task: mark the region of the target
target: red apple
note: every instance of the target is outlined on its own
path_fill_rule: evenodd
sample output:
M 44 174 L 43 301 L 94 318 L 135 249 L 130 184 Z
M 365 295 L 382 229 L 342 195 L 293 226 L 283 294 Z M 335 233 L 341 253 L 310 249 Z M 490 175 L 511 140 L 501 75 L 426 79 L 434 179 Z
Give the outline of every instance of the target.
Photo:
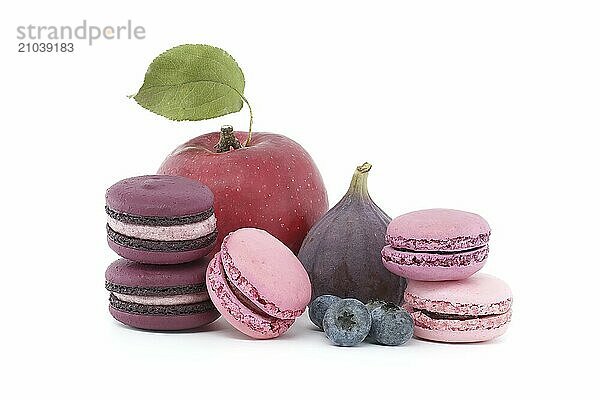
M 215 211 L 219 233 L 213 254 L 218 251 L 223 238 L 230 232 L 243 227 L 254 227 L 266 230 L 287 245 L 294 253 L 298 252 L 305 236 L 313 225 L 328 209 L 328 199 L 322 178 L 312 158 L 299 144 L 282 135 L 267 133 L 253 133 L 248 146 L 239 148 L 248 136 L 248 132 L 232 132 L 232 128 L 223 127 L 222 132 L 209 133 L 195 138 L 180 146 L 169 155 L 158 170 L 159 174 L 184 176 L 196 179 L 207 185 L 215 195 Z M 221 146 L 220 151 L 214 149 L 218 142 Z M 231 143 L 225 141 L 228 132 Z

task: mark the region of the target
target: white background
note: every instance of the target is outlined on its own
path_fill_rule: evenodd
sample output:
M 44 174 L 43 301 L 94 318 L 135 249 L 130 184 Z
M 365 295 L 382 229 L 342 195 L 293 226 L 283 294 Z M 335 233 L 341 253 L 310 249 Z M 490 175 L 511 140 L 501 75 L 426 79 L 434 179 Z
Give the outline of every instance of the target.
M 598 276 L 598 135 L 600 131 L 600 14 L 597 1 L 447 1 L 339 3 L 329 2 L 161 2 L 154 5 L 105 0 L 101 2 L 18 2 L 2 12 L 2 116 L 1 120 L 2 216 L 2 398 L 30 397 L 177 398 L 311 398 L 503 398 L 517 396 L 591 397 L 598 368 L 581 364 L 598 356 L 597 280 Z M 136 92 L 151 60 L 162 51 L 182 43 L 206 43 L 224 48 L 236 58 L 246 75 L 246 94 L 254 108 L 256 130 L 282 133 L 301 143 L 313 156 L 327 185 L 331 206 L 344 194 L 355 165 L 371 161 L 370 192 L 375 201 L 393 217 L 412 210 L 434 207 L 458 208 L 482 214 L 492 226 L 491 251 L 485 271 L 506 279 L 514 291 L 514 319 L 503 338 L 486 344 L 450 345 L 414 340 L 397 349 L 364 344 L 354 348 L 336 348 L 303 317 L 279 340 L 250 341 L 220 320 L 204 332 L 175 334 L 151 333 L 128 329 L 109 317 L 103 276 L 106 266 L 117 257 L 105 245 L 104 190 L 123 177 L 154 173 L 165 156 L 182 142 L 231 122 L 237 129 L 247 129 L 247 110 L 212 121 L 173 123 L 144 110 L 125 96 Z M 79 41 L 73 54 L 17 54 L 17 25 L 79 25 L 84 18 L 94 25 L 120 25 L 129 19 L 147 29 L 145 41 L 97 41 L 92 47 Z

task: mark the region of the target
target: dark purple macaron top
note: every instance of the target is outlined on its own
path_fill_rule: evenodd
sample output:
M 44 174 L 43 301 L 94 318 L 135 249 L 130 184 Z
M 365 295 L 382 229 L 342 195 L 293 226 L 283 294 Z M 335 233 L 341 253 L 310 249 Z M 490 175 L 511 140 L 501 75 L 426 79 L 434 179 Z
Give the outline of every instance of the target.
M 183 264 L 173 265 L 154 265 L 137 263 L 126 259 L 120 259 L 113 262 L 106 271 L 105 276 L 106 281 L 112 284 L 133 287 L 151 288 L 158 287 L 170 287 L 196 285 L 204 282 L 208 263 L 208 259 L 204 258 Z
M 106 191 L 106 205 L 114 211 L 138 216 L 157 217 L 167 217 L 195 215 L 209 210 L 213 205 L 214 197 L 209 188 L 196 180 L 184 177 L 164 175 L 148 175 L 123 179 L 112 186 Z

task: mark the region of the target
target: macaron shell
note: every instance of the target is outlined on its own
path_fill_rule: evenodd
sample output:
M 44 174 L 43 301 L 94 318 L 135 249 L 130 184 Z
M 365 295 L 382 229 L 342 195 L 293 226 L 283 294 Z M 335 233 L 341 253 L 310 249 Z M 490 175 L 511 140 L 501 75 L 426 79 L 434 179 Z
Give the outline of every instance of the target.
M 508 330 L 508 324 L 505 324 L 498 328 L 492 329 L 465 331 L 430 330 L 422 328 L 415 325 L 414 328 L 414 335 L 419 338 L 438 342 L 457 343 L 468 343 L 488 341 L 503 335 Z
M 409 303 L 411 296 L 432 301 L 440 301 L 455 304 L 473 304 L 482 306 L 500 303 L 512 299 L 512 293 L 510 288 L 507 283 L 500 279 L 491 275 L 483 273 L 479 273 L 463 280 L 438 282 L 430 282 L 414 280 L 409 280 L 405 293 L 405 300 Z
M 488 243 L 490 228 L 486 220 L 477 214 L 458 210 L 446 209 L 428 209 L 408 213 L 395 218 L 388 224 L 386 239 L 388 243 L 397 248 L 404 248 L 416 251 L 451 251 L 475 247 Z
M 141 250 L 135 249 L 128 247 L 122 246 L 114 242 L 109 238 L 107 238 L 108 244 L 111 249 L 120 256 L 139 263 L 164 265 L 185 263 L 202 258 L 210 252 L 214 246 L 214 242 L 208 246 L 194 250 L 166 252 Z
M 303 313 L 311 298 L 311 284 L 306 270 L 290 249 L 270 234 L 263 230 L 252 228 L 243 228 L 229 234 L 223 241 L 221 254 L 225 272 L 232 283 L 259 308 L 269 315 L 283 319 L 291 319 L 297 317 Z
M 485 264 L 487 260 L 487 247 L 483 249 L 475 250 L 471 252 L 455 254 L 450 253 L 446 254 L 415 253 L 407 252 L 403 252 L 388 245 L 383 248 L 382 253 L 382 261 L 386 269 L 394 274 L 408 279 L 424 281 L 435 281 L 458 280 L 464 279 L 469 277 L 481 269 Z
M 201 283 L 205 281 L 206 271 L 209 259 L 202 259 L 187 263 L 170 266 L 158 265 L 151 265 L 139 263 L 126 259 L 119 259 L 110 264 L 106 271 L 105 276 L 105 280 L 113 284 L 131 287 L 142 287 L 146 288 L 161 287 L 171 287 L 192 285 Z
M 148 315 L 134 314 L 121 311 L 109 306 L 109 312 L 115 319 L 126 325 L 141 329 L 148 330 L 168 331 L 194 329 L 208 324 L 216 320 L 220 315 L 216 310 L 203 313 L 182 315 Z
M 110 209 L 122 213 L 140 216 L 159 217 L 187 216 L 201 213 L 209 209 L 213 206 L 214 197 L 209 188 L 196 180 L 184 177 L 164 175 L 147 175 L 124 179 L 111 186 L 106 193 L 106 203 Z
M 220 253 L 217 253 L 210 263 L 207 270 L 207 286 L 210 298 L 217 309 L 232 326 L 239 331 L 250 337 L 258 339 L 266 339 L 278 337 L 286 331 L 293 323 L 294 319 L 280 319 L 264 314 L 264 315 L 248 308 L 236 297 L 227 283 L 221 260 Z

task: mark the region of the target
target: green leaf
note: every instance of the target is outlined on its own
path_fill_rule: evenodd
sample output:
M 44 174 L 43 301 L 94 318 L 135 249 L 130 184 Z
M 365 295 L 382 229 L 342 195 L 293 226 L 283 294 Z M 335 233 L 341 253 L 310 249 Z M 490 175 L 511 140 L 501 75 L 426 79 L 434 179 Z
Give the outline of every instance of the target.
M 245 83 L 243 72 L 233 58 L 223 50 L 212 46 L 199 44 L 185 44 L 166 51 L 153 60 L 146 73 L 143 84 L 137 93 L 133 97 L 138 104 L 155 113 L 173 120 L 203 120 L 218 117 L 241 110 L 243 104 L 246 100 L 243 94 Z

